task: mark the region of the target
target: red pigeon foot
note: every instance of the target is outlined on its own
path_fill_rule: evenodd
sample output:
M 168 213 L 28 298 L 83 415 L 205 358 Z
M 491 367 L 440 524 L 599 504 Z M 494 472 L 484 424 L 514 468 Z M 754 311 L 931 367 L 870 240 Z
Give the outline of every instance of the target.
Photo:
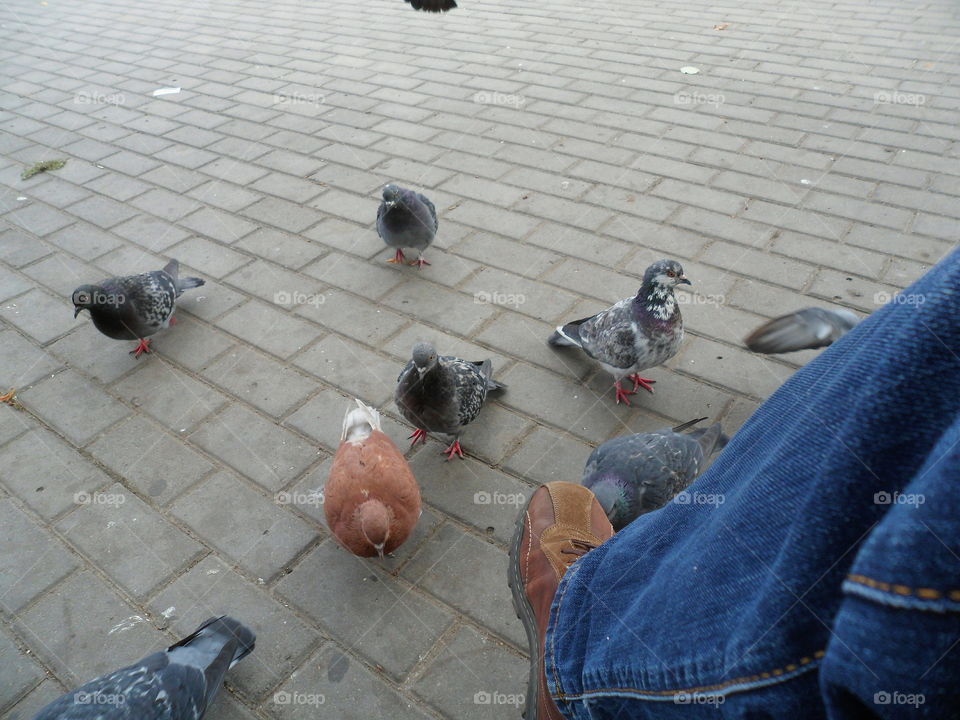
M 615 383 L 615 392 L 616 402 L 618 405 L 621 401 L 630 407 L 629 396 L 636 392 L 636 390 L 624 390 L 621 385 L 621 381 L 617 380 Z
M 134 354 L 135 358 L 139 358 L 141 354 L 151 352 L 148 339 L 140 339 L 138 345 L 134 349 L 130 351 L 130 354 Z
M 418 441 L 422 441 L 424 444 L 426 443 L 427 435 L 426 431 L 418 428 L 407 438 L 412 440 L 410 448 L 414 448 Z
M 461 446 L 460 445 L 459 440 L 455 440 L 450 446 L 443 451 L 447 456 L 448 461 L 456 455 L 463 459 L 464 457 Z
M 173 316 L 171 316 L 168 323 L 171 327 L 175 325 L 177 322 L 177 318 Z
M 633 391 L 636 392 L 640 386 L 652 393 L 655 391 L 651 385 L 657 381 L 643 378 L 638 374 L 636 373 L 628 376 L 629 379 L 633 380 L 634 385 Z
M 394 258 L 387 261 L 388 263 L 392 263 L 401 264 L 405 262 L 405 257 L 402 251 L 399 247 L 396 251 Z
M 420 269 L 425 265 L 431 265 L 431 263 L 419 257 L 418 259 L 409 263 L 409 265 L 414 266 L 414 265 L 418 267 L 418 271 Z

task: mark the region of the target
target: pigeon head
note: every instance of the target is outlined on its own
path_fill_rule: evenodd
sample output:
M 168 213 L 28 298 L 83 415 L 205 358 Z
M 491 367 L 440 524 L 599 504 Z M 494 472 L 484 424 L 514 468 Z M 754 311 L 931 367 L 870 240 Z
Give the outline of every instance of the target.
M 610 475 L 594 474 L 584 479 L 582 484 L 592 491 L 614 528 L 618 530 L 626 524 L 625 519 L 631 517 L 630 503 L 623 483 L 615 476 Z
M 383 189 L 382 193 L 383 201 L 387 206 L 392 208 L 402 201 L 402 189 L 398 186 L 392 183 L 386 185 Z
M 77 317 L 81 311 L 85 309 L 90 310 L 97 308 L 115 307 L 123 303 L 123 297 L 117 294 L 109 293 L 100 286 L 96 285 L 86 284 L 79 287 L 73 291 L 72 298 L 75 309 L 74 317 Z
M 376 550 L 381 560 L 384 558 L 384 548 L 389 537 L 390 529 L 390 510 L 379 500 L 372 499 L 364 502 L 357 508 L 357 513 L 361 531 L 364 537 Z
M 427 342 L 418 342 L 413 348 L 412 355 L 412 359 L 419 374 L 422 375 L 435 367 L 437 363 L 437 353 L 433 345 Z
M 691 285 L 691 283 L 684 275 L 682 266 L 676 260 L 665 259 L 656 262 L 649 266 L 644 274 L 643 285 L 672 289 L 681 284 Z

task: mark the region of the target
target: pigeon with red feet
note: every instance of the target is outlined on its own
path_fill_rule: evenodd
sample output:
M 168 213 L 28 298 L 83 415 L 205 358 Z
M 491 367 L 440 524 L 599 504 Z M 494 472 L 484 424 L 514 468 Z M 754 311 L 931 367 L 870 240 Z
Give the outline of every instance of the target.
M 807 349 L 814 349 L 830 345 L 844 335 L 859 322 L 858 316 L 851 311 L 843 308 L 831 309 L 812 307 L 772 319 L 758 328 L 745 339 L 746 346 L 753 352 L 768 354 L 784 353 Z
M 651 385 L 654 381 L 640 376 L 640 371 L 660 365 L 676 354 L 683 339 L 683 322 L 674 290 L 677 285 L 690 283 L 678 261 L 664 259 L 648 267 L 637 295 L 620 301 L 610 308 L 590 317 L 574 321 L 558 327 L 548 340 L 549 344 L 556 346 L 578 346 L 613 376 L 615 381 L 616 402 L 629 404 L 629 397 L 641 387 L 653 393 Z M 629 390 L 623 388 L 620 383 L 626 378 L 634 381 L 634 387 Z
M 418 259 L 409 262 L 419 268 L 431 264 L 422 258 L 427 247 L 433 243 L 438 227 L 438 220 L 434 204 L 422 194 L 389 183 L 383 188 L 382 195 L 383 199 L 378 209 L 377 218 L 377 231 L 388 247 L 395 248 L 395 257 L 387 261 L 393 263 L 403 263 L 406 259 L 402 248 L 411 248 L 418 251 Z
M 464 427 L 477 417 L 489 392 L 503 390 L 507 386 L 492 379 L 492 365 L 490 360 L 473 362 L 450 356 L 439 356 L 431 343 L 420 342 L 413 347 L 412 358 L 400 374 L 395 394 L 395 401 L 403 417 L 417 428 L 411 436 L 414 446 L 419 439 L 425 442 L 427 433 L 432 432 L 452 437 L 453 441 L 445 451 L 449 460 L 456 456 L 464 458 L 459 439 Z
M 73 292 L 72 298 L 75 309 L 75 317 L 83 310 L 88 310 L 95 327 L 106 336 L 120 340 L 138 340 L 138 345 L 130 352 L 138 358 L 143 352 L 150 353 L 149 342 L 146 338 L 175 323 L 173 316 L 176 300 L 185 290 L 202 286 L 206 281 L 195 277 L 179 278 L 179 262 L 173 258 L 163 269 L 131 276 L 109 278 L 97 284 L 82 285 Z

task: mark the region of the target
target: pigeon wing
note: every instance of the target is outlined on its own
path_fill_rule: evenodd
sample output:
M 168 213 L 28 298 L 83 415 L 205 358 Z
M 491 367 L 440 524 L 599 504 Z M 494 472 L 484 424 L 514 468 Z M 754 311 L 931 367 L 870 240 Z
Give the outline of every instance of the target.
M 753 352 L 771 354 L 818 348 L 830 345 L 841 337 L 858 322 L 858 318 L 850 311 L 841 309 L 835 310 L 820 308 L 806 308 L 793 313 L 778 317 L 762 325 L 745 339 L 746 346 Z

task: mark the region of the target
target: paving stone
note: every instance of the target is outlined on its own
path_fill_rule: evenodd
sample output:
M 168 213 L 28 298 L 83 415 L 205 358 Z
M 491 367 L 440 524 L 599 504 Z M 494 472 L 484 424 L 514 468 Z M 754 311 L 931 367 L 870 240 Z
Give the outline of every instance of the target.
M 468 627 L 462 627 L 413 686 L 413 692 L 424 698 L 448 717 L 469 718 L 494 718 L 517 717 L 523 711 L 529 666 L 526 660 L 494 639 L 480 634 Z
M 213 556 L 208 556 L 162 591 L 150 602 L 150 612 L 157 617 L 167 615 L 171 631 L 180 636 L 190 633 L 204 620 L 227 613 L 240 619 L 257 634 L 257 651 L 230 671 L 228 684 L 255 698 L 263 697 L 295 668 L 317 643 L 317 633 L 263 590 L 246 581 L 222 561 Z
M 84 445 L 100 432 L 122 418 L 131 411 L 73 370 L 66 370 L 18 395 L 20 401 L 66 437 L 78 445 Z M 69 398 L 71 403 L 64 403 L 64 398 Z
M 252 412 L 237 405 L 231 405 L 217 416 L 207 421 L 198 429 L 189 435 L 189 439 L 218 459 L 270 491 L 276 491 L 303 471 L 317 455 L 317 451 L 293 434 L 271 423 Z
M 181 316 L 173 328 L 157 336 L 151 346 L 153 352 L 169 358 L 191 370 L 197 371 L 208 365 L 212 360 L 234 344 L 233 340 L 224 334 L 187 316 Z
M 183 265 L 195 268 L 204 273 L 220 279 L 251 261 L 249 257 L 230 249 L 219 243 L 208 240 L 204 238 L 192 237 L 170 249 L 170 254 L 178 258 Z
M 293 674 L 264 706 L 270 716 L 286 720 L 307 720 L 317 717 L 318 712 L 344 718 L 388 717 L 400 720 L 423 720 L 428 717 L 412 703 L 337 646 L 328 644 Z
M 20 207 L 15 210 L 4 215 L 3 219 L 10 223 L 22 228 L 35 235 L 43 237 L 50 234 L 71 224 L 75 220 L 71 216 L 39 203 L 32 203 L 24 207 Z M 91 198 L 80 202 L 89 204 L 97 198 Z M 70 207 L 77 207 L 79 203 Z
M 5 716 L 8 720 L 30 720 L 36 716 L 40 710 L 66 692 L 66 688 L 49 679 L 45 679 L 9 710 L 9 714 Z
M 324 214 L 314 209 L 301 206 L 279 198 L 267 197 L 243 209 L 241 214 L 257 222 L 274 226 L 293 233 L 302 232 L 322 219 Z
M 187 196 L 161 188 L 155 188 L 130 201 L 130 204 L 145 212 L 172 222 L 177 221 L 200 208 L 200 203 Z
M 518 647 L 525 647 L 526 634 L 513 609 L 511 596 L 506 580 L 507 553 L 493 545 L 450 525 L 445 525 L 432 538 L 401 571 L 401 576 L 440 599 L 458 608 L 477 622 L 489 628 Z
M 280 357 L 286 358 L 307 345 L 320 335 L 322 331 L 313 324 L 257 300 L 253 300 L 224 315 L 216 324 L 225 330 Z
M 127 220 L 136 215 L 136 211 L 117 201 L 101 196 L 94 196 L 67 207 L 69 212 L 101 228 L 107 229 Z
M 152 415 L 165 427 L 177 433 L 185 432 L 199 421 L 219 409 L 227 400 L 226 396 L 198 381 L 182 370 L 164 361 L 158 361 L 140 365 L 136 371 L 113 384 L 111 391 L 135 407 Z M 139 420 L 132 418 L 128 422 L 135 428 Z M 95 452 L 96 442 L 90 449 Z M 129 424 L 124 422 L 118 429 Z
M 4 553 L 0 557 L 0 571 L 9 579 L 5 584 L 4 592 L 0 596 L 0 604 L 7 613 L 15 613 L 44 591 L 62 579 L 78 566 L 78 562 L 59 540 L 38 525 L 17 507 L 11 499 L 0 500 L 0 537 L 3 541 Z M 0 680 L 0 687 L 10 687 L 13 685 Z M 6 666 L 7 662 L 0 662 L 0 667 Z M 4 704 L 0 699 L 0 707 Z
M 29 657 L 22 653 L 11 637 L 6 632 L 0 632 L 0 708 L 10 704 L 19 698 L 38 684 L 44 677 L 43 670 Z
M 133 596 L 142 599 L 161 583 L 193 562 L 205 550 L 202 546 L 172 525 L 122 485 L 117 483 L 102 491 L 78 497 L 79 508 L 58 523 L 57 530 L 112 579 Z
M 127 484 L 147 497 L 158 506 L 164 505 L 214 469 L 211 463 L 193 450 L 166 434 L 161 427 L 138 415 L 133 415 L 103 435 L 88 448 L 89 452 L 104 465 L 123 478 Z M 166 374 L 166 382 L 175 381 L 172 374 Z
M 403 367 L 336 335 L 329 335 L 293 359 L 294 364 L 326 382 L 372 405 L 379 406 L 394 394 L 397 376 Z
M 4 461 L 0 468 L 0 481 L 26 504 L 45 519 L 49 519 L 75 506 L 75 494 L 88 493 L 108 482 L 108 476 L 95 465 L 58 439 L 54 434 L 44 429 L 34 429 L 22 435 L 5 446 L 2 451 Z
M 303 233 L 305 237 L 320 243 L 324 246 L 362 257 L 369 258 L 385 253 L 387 249 L 372 227 L 363 227 L 334 218 L 327 218 Z
M 247 251 L 260 257 L 285 267 L 300 268 L 327 252 L 326 248 L 295 236 L 268 228 L 259 228 L 236 243 L 236 247 Z
M 1 266 L 0 267 L 0 299 L 5 300 L 15 297 L 24 293 L 33 287 L 32 283 L 21 276 Z
M 46 343 L 63 334 L 76 324 L 73 315 L 72 304 L 56 298 L 38 289 L 33 289 L 23 295 L 16 300 L 10 300 L 0 306 L 0 316 L 42 344 Z
M 299 404 L 318 387 L 317 383 L 294 370 L 266 356 L 246 348 L 239 348 L 227 352 L 200 374 L 212 383 L 220 386 L 245 402 L 249 403 L 273 416 L 283 416 L 290 408 Z
M 503 463 L 504 468 L 531 483 L 543 484 L 554 481 L 579 482 L 582 477 L 582 470 L 594 447 L 580 440 L 544 427 L 537 426 L 525 439 L 522 445 L 513 452 Z
M 119 240 L 108 234 L 102 229 L 86 223 L 79 222 L 47 236 L 48 240 L 63 249 L 81 258 L 88 260 L 97 257 L 117 248 L 123 243 Z
M 51 374 L 63 365 L 47 351 L 37 347 L 11 329 L 0 330 L 0 388 L 22 388 L 30 385 Z
M 333 252 L 303 269 L 304 273 L 316 278 L 326 284 L 347 290 L 373 300 L 377 299 L 404 281 L 404 277 L 388 266 L 382 267 L 372 262 L 360 260 L 350 255 L 339 252 Z
M 382 346 L 384 340 L 406 324 L 406 319 L 399 315 L 377 305 L 338 289 L 331 289 L 315 295 L 307 295 L 307 302 L 294 306 L 297 314 L 321 324 L 330 329 L 374 347 Z
M 231 244 L 247 235 L 256 229 L 257 225 L 242 219 L 231 213 L 210 208 L 203 208 L 180 220 L 180 224 L 193 230 L 198 233 L 227 244 Z
M 229 472 L 219 472 L 178 499 L 171 507 L 171 512 L 219 551 L 256 577 L 268 581 L 310 544 L 316 535 L 312 527 L 285 510 L 282 495 L 278 495 L 279 499 L 270 499 L 247 486 Z M 230 497 L 231 513 L 222 512 L 222 501 Z
M 50 254 L 53 250 L 49 245 L 19 230 L 7 230 L 0 234 L 0 260 L 14 267 L 18 268 L 31 263 L 38 259 Z
M 36 426 L 35 420 L 30 416 L 9 405 L 5 405 L 0 411 L 0 445 L 2 445 Z
M 108 338 L 99 332 L 90 321 L 85 321 L 82 326 L 69 333 L 49 346 L 49 354 L 73 368 L 84 372 L 105 383 L 111 382 L 131 371 L 137 366 L 139 360 L 129 353 L 136 345 L 135 341 L 123 342 Z
M 478 303 L 471 297 L 436 286 L 431 287 L 423 283 L 408 282 L 390 293 L 381 301 L 386 305 L 403 313 L 413 315 L 424 321 L 455 332 L 462 335 L 469 335 L 484 321 L 496 313 L 491 305 Z
M 131 663 L 170 644 L 147 620 L 90 571 L 84 571 L 75 574 L 23 613 L 15 623 L 16 630 L 55 671 L 68 687 L 76 687 L 92 678 Z
M 340 547 L 331 539 L 327 539 L 309 553 L 292 572 L 278 583 L 277 592 L 308 615 L 336 639 L 383 668 L 387 675 L 398 680 L 404 677 L 440 636 L 452 621 L 451 615 L 409 590 L 393 578 L 373 569 L 373 561 L 356 557 Z

